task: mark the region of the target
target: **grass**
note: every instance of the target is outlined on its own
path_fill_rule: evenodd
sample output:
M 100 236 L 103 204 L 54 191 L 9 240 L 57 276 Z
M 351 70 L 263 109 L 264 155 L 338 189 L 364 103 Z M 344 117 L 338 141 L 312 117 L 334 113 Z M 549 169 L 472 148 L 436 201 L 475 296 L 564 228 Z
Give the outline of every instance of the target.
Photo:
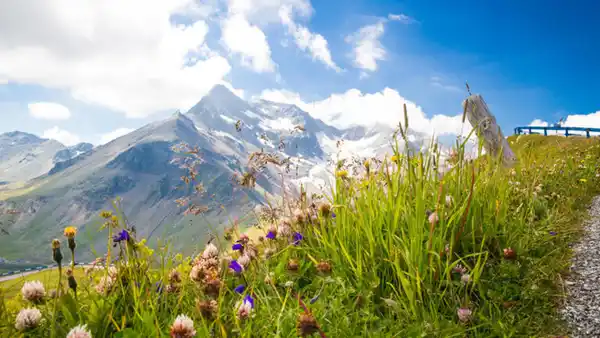
M 484 155 L 473 161 L 463 158 L 463 146 L 459 144 L 450 169 L 441 177 L 434 168 L 440 161 L 435 149 L 416 154 L 397 151 L 388 159 L 372 159 L 354 169 L 341 162 L 336 170 L 336 186 L 328 199 L 303 195 L 259 214 L 261 228 L 252 228 L 247 239 L 234 227 L 213 240 L 220 253 L 217 259 L 212 244 L 197 248 L 198 257 L 185 257 L 172 251 L 167 241 L 153 250 L 131 232 L 112 247 L 112 236 L 123 233 L 123 221 L 117 203 L 111 214 L 106 213 L 106 233 L 111 263 L 115 263 L 116 275 L 102 269 L 87 277 L 77 274 L 77 298 L 71 290 L 58 299 L 47 299 L 37 304 L 29 304 L 16 293 L 23 281 L 2 284 L 5 299 L 0 305 L 0 331 L 3 336 L 16 336 L 15 317 L 22 308 L 36 306 L 45 320 L 24 333 L 30 336 L 63 337 L 76 325 L 85 324 L 94 337 L 167 337 L 177 315 L 184 314 L 192 319 L 198 337 L 288 337 L 313 334 L 330 337 L 498 337 L 525 336 L 546 337 L 568 333 L 556 313 L 564 297 L 562 283 L 571 253 L 568 245 L 578 238 L 590 199 L 599 193 L 600 140 L 531 135 L 508 138 L 520 162 L 512 169 L 503 168 L 495 159 Z M 31 276 L 53 288 L 58 278 L 57 270 Z M 238 274 L 232 261 L 245 266 Z M 241 250 L 231 252 L 233 244 L 241 244 Z M 275 239 L 264 237 L 276 229 Z
M 12 279 L 0 283 L 1 289 L 2 287 L 4 297 L 8 299 L 13 299 L 21 296 L 21 289 L 24 283 L 31 281 L 41 281 L 49 290 L 58 288 L 58 275 L 56 269 L 51 269 L 38 272 Z M 74 274 L 77 279 L 82 279 L 84 275 L 84 268 L 80 267 L 75 267 Z

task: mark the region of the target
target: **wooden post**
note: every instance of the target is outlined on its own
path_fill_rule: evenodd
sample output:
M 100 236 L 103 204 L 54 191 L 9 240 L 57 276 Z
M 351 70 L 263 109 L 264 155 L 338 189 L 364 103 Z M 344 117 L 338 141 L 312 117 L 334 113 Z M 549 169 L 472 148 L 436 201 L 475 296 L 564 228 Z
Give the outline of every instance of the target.
M 547 136 L 547 128 L 544 127 L 544 136 Z
M 590 138 L 590 132 L 589 128 L 587 129 L 586 130 L 586 137 L 589 138 Z
M 505 138 L 500 128 L 497 124 L 494 116 L 481 96 L 482 95 L 470 95 L 463 103 L 463 108 L 471 125 L 476 128 L 478 133 L 483 140 L 484 148 L 489 155 L 498 156 L 502 151 L 502 161 L 505 166 L 509 167 L 513 165 L 517 162 L 517 158 Z

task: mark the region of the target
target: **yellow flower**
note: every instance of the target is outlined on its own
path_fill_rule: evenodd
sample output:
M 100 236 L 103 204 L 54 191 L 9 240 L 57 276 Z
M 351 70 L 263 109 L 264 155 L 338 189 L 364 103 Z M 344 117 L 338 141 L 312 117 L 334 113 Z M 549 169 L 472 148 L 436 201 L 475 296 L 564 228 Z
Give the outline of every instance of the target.
M 394 155 L 391 157 L 391 161 L 393 162 L 397 162 L 398 160 L 398 156 Z
M 54 239 L 52 242 L 52 247 L 53 249 L 57 249 L 60 248 L 60 241 L 58 239 Z
M 112 212 L 108 211 L 102 211 L 100 214 L 101 217 L 107 219 L 111 218 L 112 216 Z
M 340 170 L 336 172 L 336 176 L 339 178 L 346 178 L 348 175 L 348 171 L 346 170 Z
M 77 228 L 73 226 L 69 226 L 64 229 L 64 236 L 66 236 L 68 238 L 74 238 L 77 232 Z
M 583 178 L 582 177 L 579 181 L 583 183 L 587 182 L 587 179 Z

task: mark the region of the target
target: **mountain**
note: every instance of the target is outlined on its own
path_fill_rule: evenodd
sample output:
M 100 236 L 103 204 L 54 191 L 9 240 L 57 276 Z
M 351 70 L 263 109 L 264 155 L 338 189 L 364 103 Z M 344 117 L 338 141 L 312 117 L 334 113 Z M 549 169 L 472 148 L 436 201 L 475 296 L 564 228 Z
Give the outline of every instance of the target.
M 79 259 L 93 258 L 92 251 L 84 251 L 92 245 L 100 253 L 106 246 L 105 232 L 98 233 L 100 224 L 99 211 L 108 208 L 117 196 L 122 199 L 122 209 L 130 225 L 135 226 L 138 236 L 148 238 L 151 244 L 159 238 L 170 238 L 172 248 L 184 251 L 202 244 L 207 238 L 209 229 L 218 231 L 234 217 L 242 217 L 258 203 L 264 202 L 265 195 L 274 196 L 303 184 L 310 190 L 323 191 L 332 177 L 330 162 L 341 155 L 337 146 L 340 139 L 346 139 L 346 146 L 365 156 L 373 156 L 388 149 L 392 129 L 384 126 L 369 128 L 359 127 L 343 130 L 327 125 L 296 106 L 262 100 L 244 101 L 223 86 L 217 86 L 185 114 L 176 113 L 167 119 L 152 123 L 103 145 L 94 148 L 88 144 L 66 147 L 57 142 L 18 132 L 5 134 L 0 139 L 0 157 L 13 161 L 29 153 L 37 153 L 37 162 L 22 165 L 21 170 L 29 173 L 18 178 L 27 178 L 27 182 L 0 193 L 0 220 L 8 224 L 9 235 L 0 236 L 0 256 L 12 260 L 19 258 L 37 262 L 48 262 L 47 250 L 37 250 L 61 234 L 62 228 L 75 223 L 79 228 Z M 182 185 L 181 178 L 186 172 L 177 164 L 178 155 L 171 148 L 182 142 L 198 147 L 202 161 L 198 168 L 199 178 L 207 191 L 197 202 L 209 208 L 204 217 L 186 216 L 174 200 L 192 195 L 192 187 Z M 290 163 L 291 169 L 282 184 L 282 168 L 269 167 L 257 179 L 257 186 L 253 189 L 243 189 L 230 178 L 247 170 L 248 155 L 255 152 L 269 152 Z M 19 214 L 6 214 L 6 210 L 19 210 Z M 17 172 L 9 164 L 5 172 Z M 356 155 L 350 150 L 345 156 Z
M 74 147 L 69 148 L 57 141 L 38 137 L 28 133 L 15 131 L 7 133 L 0 134 L 0 181 L 5 184 L 16 183 L 22 183 L 46 173 L 57 163 L 69 159 L 74 156 L 90 150 L 93 146 L 90 144 L 80 144 Z

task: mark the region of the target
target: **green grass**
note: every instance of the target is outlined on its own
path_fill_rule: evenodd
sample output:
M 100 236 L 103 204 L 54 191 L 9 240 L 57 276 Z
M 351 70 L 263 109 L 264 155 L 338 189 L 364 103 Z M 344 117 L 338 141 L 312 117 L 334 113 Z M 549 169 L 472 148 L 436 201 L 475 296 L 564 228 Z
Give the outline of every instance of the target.
M 51 270 L 46 270 L 34 273 L 13 279 L 2 282 L 0 282 L 0 287 L 2 288 L 4 297 L 8 299 L 12 299 L 21 297 L 21 289 L 24 284 L 29 281 L 39 281 L 44 284 L 48 291 L 53 289 L 57 289 L 58 285 L 58 276 L 56 268 Z M 84 269 L 81 267 L 76 267 L 74 275 L 79 280 L 83 278 L 84 274 Z
M 217 238 L 221 257 L 200 283 L 190 279 L 193 257 L 184 257 L 171 251 L 167 242 L 154 251 L 138 238 L 109 249 L 118 271 L 113 290 L 107 295 L 99 294 L 94 288 L 105 271 L 97 272 L 93 280 L 77 275 L 79 286 L 76 299 L 72 293 L 37 305 L 46 320 L 27 333 L 33 336 L 62 337 L 77 324 L 87 324 L 94 337 L 166 337 L 176 316 L 182 313 L 192 318 L 199 337 L 293 337 L 317 327 L 328 337 L 542 337 L 566 334 L 565 326 L 557 316 L 557 310 L 564 296 L 561 284 L 571 255 L 569 244 L 578 238 L 590 199 L 599 193 L 600 139 L 531 136 L 509 137 L 510 144 L 520 161 L 514 169 L 505 169 L 487 155 L 470 162 L 462 158 L 462 147 L 454 167 L 441 178 L 434 171 L 436 153 L 410 155 L 396 152 L 381 163 L 373 160 L 356 175 L 346 175 L 348 168 L 339 165 L 335 190 L 328 201 L 305 197 L 288 201 L 274 219 L 261 217 L 262 229 L 251 229 L 246 251 L 256 248 L 259 252 L 241 275 L 234 275 L 227 264 L 240 256 L 229 249 L 239 235 L 235 228 L 231 239 Z M 16 336 L 14 325 L 16 315 L 25 304 L 16 293 L 23 281 L 2 284 L 5 294 L 0 325 L 1 336 Z M 292 231 L 304 235 L 298 246 L 291 244 L 292 236 L 279 233 L 277 239 L 259 241 L 271 224 L 280 225 L 283 217 L 290 217 Z M 248 318 L 238 318 L 238 305 L 246 295 L 251 295 L 256 305 Z M 216 301 L 217 306 L 211 316 L 197 308 L 197 301 Z M 108 239 L 123 228 L 118 216 L 111 228 L 103 229 Z M 56 285 L 57 271 L 51 271 L 47 277 L 34 275 L 30 278 L 45 278 L 50 288 Z M 156 282 L 175 287 L 176 292 L 157 292 Z M 461 321 L 457 313 L 460 308 L 472 311 L 467 321 Z M 172 268 L 179 272 L 182 281 L 168 278 Z M 244 296 L 233 291 L 239 284 L 246 285 Z M 463 266 L 468 277 L 457 271 L 458 263 Z M 427 216 L 434 211 L 438 220 L 431 222 Z M 265 250 L 273 251 L 269 258 L 265 258 Z M 329 206 L 336 216 L 326 212 Z

